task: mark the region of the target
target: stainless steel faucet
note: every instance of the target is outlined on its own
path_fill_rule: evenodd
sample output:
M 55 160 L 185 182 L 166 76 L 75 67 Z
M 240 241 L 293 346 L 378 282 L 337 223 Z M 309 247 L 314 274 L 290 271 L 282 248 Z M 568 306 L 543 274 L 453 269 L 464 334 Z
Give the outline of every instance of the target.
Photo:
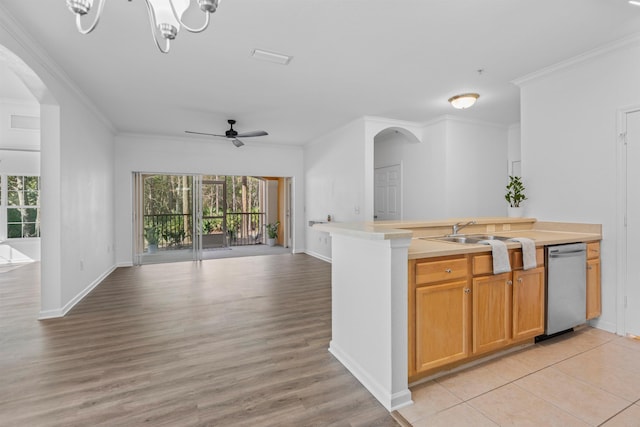
M 452 234 L 453 236 L 457 235 L 459 231 L 463 229 L 463 228 L 476 223 L 475 219 L 464 224 L 461 222 L 457 223 L 452 226 Z

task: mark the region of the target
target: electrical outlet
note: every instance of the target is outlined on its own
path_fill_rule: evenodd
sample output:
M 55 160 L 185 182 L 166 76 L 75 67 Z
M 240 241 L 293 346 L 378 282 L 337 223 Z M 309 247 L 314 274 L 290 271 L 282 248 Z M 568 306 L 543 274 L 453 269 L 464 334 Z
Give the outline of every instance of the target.
M 510 231 L 511 229 L 511 224 L 503 224 L 502 228 L 504 232 L 505 231 Z
M 486 228 L 487 233 L 491 233 L 495 232 L 496 229 L 494 224 L 489 224 L 491 225 L 487 225 L 487 230 Z
M 359 205 L 354 205 L 354 213 L 359 215 L 360 213 L 360 209 Z

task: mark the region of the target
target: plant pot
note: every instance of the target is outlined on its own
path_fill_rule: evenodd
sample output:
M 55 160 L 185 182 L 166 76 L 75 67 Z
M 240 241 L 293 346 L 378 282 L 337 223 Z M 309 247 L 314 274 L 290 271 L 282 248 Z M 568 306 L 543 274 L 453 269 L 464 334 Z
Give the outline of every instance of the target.
M 508 217 L 514 218 L 518 218 L 523 217 L 524 212 L 522 207 L 508 207 Z
M 156 244 L 149 244 L 148 247 L 148 253 L 151 254 L 157 253 L 158 249 L 158 245 Z
M 276 238 L 267 238 L 267 242 L 268 246 L 272 247 L 275 246 L 276 242 Z

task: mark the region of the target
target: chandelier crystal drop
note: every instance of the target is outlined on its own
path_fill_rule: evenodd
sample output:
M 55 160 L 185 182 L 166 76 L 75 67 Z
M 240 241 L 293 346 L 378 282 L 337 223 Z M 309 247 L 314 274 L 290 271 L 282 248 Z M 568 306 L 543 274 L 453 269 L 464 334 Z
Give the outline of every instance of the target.
M 197 0 L 198 7 L 205 16 L 202 26 L 194 28 L 187 25 L 183 22 L 182 18 L 190 5 L 190 0 L 145 0 L 151 25 L 152 36 L 159 50 L 163 53 L 168 53 L 170 49 L 170 41 L 176 38 L 181 28 L 194 33 L 202 32 L 208 27 L 211 14 L 216 12 L 221 0 Z M 76 15 L 76 24 L 78 31 L 82 34 L 88 34 L 95 29 L 100 19 L 106 0 L 66 0 L 67 8 Z M 95 3 L 96 9 L 93 19 L 88 27 L 83 26 L 83 21 L 90 19 L 84 15 L 90 15 Z

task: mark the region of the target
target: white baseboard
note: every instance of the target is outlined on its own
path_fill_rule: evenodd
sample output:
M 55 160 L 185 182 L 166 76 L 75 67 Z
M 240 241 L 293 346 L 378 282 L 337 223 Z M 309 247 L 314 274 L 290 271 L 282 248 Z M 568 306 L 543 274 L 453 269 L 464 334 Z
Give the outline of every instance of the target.
M 413 403 L 411 397 L 411 393 L 408 387 L 400 392 L 392 393 L 384 387 L 377 381 L 355 361 L 347 354 L 332 340 L 330 343 L 329 352 L 348 369 L 375 398 L 390 412 L 400 409 Z
M 332 263 L 332 259 L 326 256 L 313 251 L 305 251 L 306 254 L 311 256 L 329 263 Z
M 607 331 L 608 332 L 615 333 L 621 335 L 618 331 L 616 326 L 614 323 L 598 320 L 600 319 L 589 320 L 588 323 L 589 325 L 595 328 Z
M 102 274 L 95 280 L 79 293 L 60 309 L 48 310 L 40 311 L 38 319 L 41 320 L 64 317 L 71 309 L 87 295 L 96 287 L 108 276 L 116 269 L 116 266 L 114 265 Z
M 116 264 L 117 269 L 118 268 L 123 267 L 133 267 L 133 262 L 129 261 L 125 262 L 120 262 Z

